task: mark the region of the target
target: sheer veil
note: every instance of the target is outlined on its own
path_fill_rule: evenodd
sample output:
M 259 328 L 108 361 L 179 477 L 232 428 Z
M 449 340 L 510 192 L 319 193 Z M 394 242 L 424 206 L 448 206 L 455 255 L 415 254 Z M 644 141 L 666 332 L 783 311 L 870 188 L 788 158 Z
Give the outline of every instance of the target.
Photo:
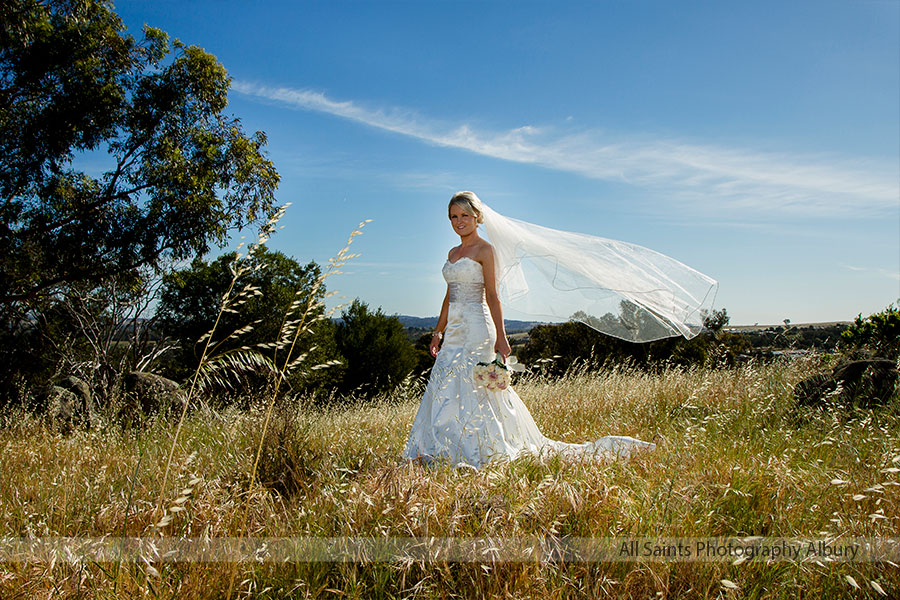
M 552 229 L 503 216 L 482 203 L 485 232 L 494 249 L 498 289 L 504 306 L 539 321 L 580 321 L 602 333 L 633 342 L 644 342 L 680 335 L 690 339 L 702 331 L 704 318 L 710 314 L 718 285 L 716 281 L 670 257 L 640 246 L 610 239 Z

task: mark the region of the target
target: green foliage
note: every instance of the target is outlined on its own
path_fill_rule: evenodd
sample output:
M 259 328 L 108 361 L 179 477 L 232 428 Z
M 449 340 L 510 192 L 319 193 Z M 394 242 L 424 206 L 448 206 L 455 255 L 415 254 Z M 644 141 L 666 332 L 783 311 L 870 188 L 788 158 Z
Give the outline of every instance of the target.
M 718 333 L 722 328 L 730 322 L 730 318 L 727 314 L 727 310 L 724 308 L 714 311 L 703 320 L 703 324 L 706 329 L 714 333 Z
M 75 293 L 82 295 L 109 288 L 114 280 L 116 289 L 134 288 L 172 261 L 199 255 L 226 241 L 231 230 L 267 220 L 275 211 L 274 194 L 279 178 L 272 163 L 264 155 L 265 136 L 260 132 L 247 137 L 237 119 L 224 115 L 230 81 L 225 70 L 213 56 L 196 47 L 170 41 L 164 32 L 146 27 L 140 40 L 131 37 L 107 0 L 12 0 L 4 2 L 0 27 L 0 313 L 4 342 L 16 344 L 21 336 L 45 340 L 55 334 L 42 326 L 46 312 Z M 1 379 L 8 383 L 28 373 L 27 365 L 3 364 Z M 92 164 L 90 173 L 80 167 L 87 156 Z
M 841 346 L 843 350 L 852 354 L 868 355 L 896 360 L 900 360 L 900 310 L 891 304 L 884 310 L 863 319 L 861 314 L 857 316 L 854 322 L 842 335 Z
M 612 359 L 612 355 L 619 356 L 619 350 L 624 347 L 614 338 L 600 334 L 583 323 L 571 321 L 554 325 L 540 325 L 530 329 L 528 341 L 519 353 L 518 358 L 523 364 L 530 365 L 542 364 L 545 372 L 556 375 L 562 375 L 568 367 L 578 362 L 587 362 L 592 363 L 608 358 Z
M 53 342 L 66 340 L 67 336 L 60 330 L 67 322 L 59 310 L 49 309 L 40 314 L 40 321 L 23 321 L 0 307 L 0 391 L 0 408 L 8 404 L 18 405 L 28 401 L 27 389 L 33 377 L 45 381 L 53 378 L 55 362 Z
M 73 375 L 88 383 L 102 397 L 114 383 L 116 373 L 143 369 L 154 362 L 165 346 L 156 342 L 151 321 L 141 318 L 154 296 L 155 278 L 129 276 L 125 278 L 112 277 L 101 286 L 70 285 L 64 294 L 43 300 L 27 319 L 22 319 L 8 306 L 0 305 L 0 388 L 9 391 L 6 400 L 15 404 L 28 399 L 27 390 L 40 393 L 49 383 L 63 376 Z
M 617 315 L 609 312 L 600 317 L 588 314 L 583 311 L 578 311 L 571 316 L 570 320 L 584 323 L 598 330 L 605 331 L 617 338 L 627 340 L 634 339 L 639 331 L 640 337 L 661 338 L 669 333 L 668 328 L 663 326 L 657 318 L 649 311 L 629 300 L 622 300 L 619 304 Z
M 814 350 L 820 352 L 832 353 L 837 351 L 842 332 L 847 329 L 847 325 L 839 323 L 828 325 L 792 326 L 788 327 L 778 326 L 746 330 L 735 334 L 725 333 L 727 337 L 738 336 L 749 348 L 741 351 L 763 359 L 771 357 L 773 352 L 787 350 Z
M 590 369 L 610 364 L 629 364 L 640 367 L 671 365 L 689 366 L 709 364 L 734 364 L 738 354 L 749 350 L 749 343 L 740 336 L 722 331 L 729 318 L 723 309 L 714 313 L 705 320 L 706 331 L 689 340 L 682 338 L 666 338 L 647 343 L 635 343 L 602 334 L 582 323 L 572 321 L 559 324 L 537 326 L 529 331 L 529 340 L 519 354 L 519 359 L 527 365 L 540 365 L 543 372 L 557 376 L 562 375 L 574 364 L 586 364 Z
M 295 355 L 310 351 L 309 361 L 316 364 L 335 358 L 333 323 L 322 318 L 325 312 L 320 303 L 326 293 L 324 287 L 314 288 L 316 280 L 321 276 L 320 267 L 313 261 L 304 266 L 280 252 L 260 247 L 245 259 L 244 272 L 237 277 L 234 288 L 244 294 L 233 307 L 223 313 L 216 330 L 211 354 L 221 356 L 226 366 L 239 358 L 229 359 L 229 352 L 241 349 L 252 349 L 277 362 L 279 338 L 287 315 L 293 305 L 314 305 L 309 321 L 317 321 L 302 338 L 303 347 L 296 349 Z M 230 287 L 238 256 L 232 252 L 209 262 L 196 258 L 190 267 L 164 276 L 157 315 L 162 332 L 178 341 L 180 349 L 171 355 L 167 368 L 167 376 L 183 380 L 197 368 L 206 335 L 213 327 L 224 297 Z M 241 369 L 239 364 L 232 364 L 231 373 L 244 372 L 243 386 L 257 386 L 272 374 L 261 368 L 255 377 L 246 378 L 255 365 L 247 363 L 247 369 Z M 300 389 L 325 384 L 330 377 L 326 370 L 313 375 L 295 379 L 291 382 Z
M 342 320 L 337 326 L 335 334 L 338 351 L 345 361 L 344 373 L 341 390 L 346 393 L 358 391 L 370 395 L 391 390 L 412 372 L 417 363 L 416 354 L 399 319 L 383 314 L 380 308 L 374 312 L 369 311 L 367 304 L 357 299 L 342 314 Z
M 18 1 L 6 4 L 0 49 L 0 198 L 0 225 L 4 232 L 0 249 L 0 304 L 49 296 L 75 282 L 101 282 L 112 274 L 133 273 L 141 266 L 157 266 L 166 256 L 177 259 L 206 252 L 212 244 L 225 242 L 229 230 L 271 214 L 278 176 L 271 162 L 263 157 L 264 134 L 245 137 L 238 121 L 221 114 L 227 103 L 228 75 L 215 58 L 198 48 L 169 43 L 164 33 L 149 28 L 140 42 L 124 32 L 124 26 L 107 2 Z M 96 178 L 74 167 L 80 154 L 104 150 L 110 155 L 107 172 Z

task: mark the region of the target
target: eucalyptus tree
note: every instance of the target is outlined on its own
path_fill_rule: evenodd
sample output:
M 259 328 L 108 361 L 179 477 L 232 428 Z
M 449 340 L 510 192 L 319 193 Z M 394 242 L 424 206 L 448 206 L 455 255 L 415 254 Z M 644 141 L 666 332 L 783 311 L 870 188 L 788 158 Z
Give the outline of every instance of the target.
M 20 334 L 24 324 L 39 323 L 41 311 L 76 290 L 89 290 L 115 279 L 123 290 L 169 263 L 199 255 L 225 243 L 234 229 L 266 222 L 275 212 L 275 191 L 280 177 L 264 152 L 266 137 L 262 132 L 246 135 L 239 120 L 225 113 L 230 80 L 225 69 L 212 54 L 170 38 L 157 28 L 145 27 L 138 39 L 129 34 L 109 1 L 99 0 L 6 0 L 0 19 L 0 312 L 6 337 Z

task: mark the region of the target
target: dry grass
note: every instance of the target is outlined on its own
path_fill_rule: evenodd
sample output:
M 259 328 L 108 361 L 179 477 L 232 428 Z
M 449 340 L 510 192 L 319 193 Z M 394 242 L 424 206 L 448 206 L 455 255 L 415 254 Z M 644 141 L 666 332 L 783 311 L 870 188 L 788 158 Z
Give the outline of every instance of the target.
M 658 442 L 658 451 L 628 461 L 597 463 L 526 459 L 494 464 L 477 471 L 400 462 L 400 453 L 416 411 L 420 389 L 413 385 L 375 402 L 315 411 L 301 401 L 277 406 L 261 441 L 267 406 L 245 413 L 235 411 L 188 414 L 179 436 L 165 498 L 172 520 L 159 528 L 154 510 L 176 425 L 158 421 L 139 433 L 108 429 L 61 437 L 26 416 L 8 414 L 0 438 L 0 522 L 3 536 L 240 536 L 246 506 L 246 535 L 257 537 L 321 536 L 462 537 L 546 535 L 584 537 L 819 536 L 892 537 L 900 528 L 897 464 L 900 460 L 900 419 L 896 405 L 876 411 L 797 411 L 792 408 L 792 387 L 815 365 L 801 361 L 727 370 L 668 370 L 654 376 L 626 369 L 597 375 L 574 373 L 558 382 L 524 379 L 516 387 L 546 435 L 577 442 L 613 432 Z M 582 563 L 395 563 L 317 563 L 241 565 L 235 597 L 327 597 L 394 598 L 419 597 L 592 598 L 606 595 L 640 598 L 706 598 L 883 597 L 871 583 L 894 595 L 900 588 L 898 567 L 874 564 Z M 191 563 L 78 565 L 0 564 L 0 598 L 224 597 L 231 571 L 225 565 Z M 248 498 L 256 453 L 262 440 L 257 482 Z

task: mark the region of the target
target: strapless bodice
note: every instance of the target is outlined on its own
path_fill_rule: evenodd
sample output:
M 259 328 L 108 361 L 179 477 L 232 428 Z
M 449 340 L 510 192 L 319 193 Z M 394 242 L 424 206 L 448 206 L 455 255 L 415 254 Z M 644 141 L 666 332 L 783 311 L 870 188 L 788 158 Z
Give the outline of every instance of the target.
M 455 262 L 447 261 L 442 269 L 442 273 L 448 285 L 449 299 L 450 303 L 471 303 L 480 304 L 484 302 L 484 281 L 482 267 L 478 262 L 464 256 Z
M 470 258 L 464 257 L 452 263 L 448 261 L 443 266 L 442 273 L 448 285 L 448 297 L 449 301 L 448 320 L 443 343 L 445 347 L 466 347 L 474 360 L 491 361 L 492 351 L 496 338 L 496 331 L 485 299 L 484 286 L 484 278 L 481 264 Z

